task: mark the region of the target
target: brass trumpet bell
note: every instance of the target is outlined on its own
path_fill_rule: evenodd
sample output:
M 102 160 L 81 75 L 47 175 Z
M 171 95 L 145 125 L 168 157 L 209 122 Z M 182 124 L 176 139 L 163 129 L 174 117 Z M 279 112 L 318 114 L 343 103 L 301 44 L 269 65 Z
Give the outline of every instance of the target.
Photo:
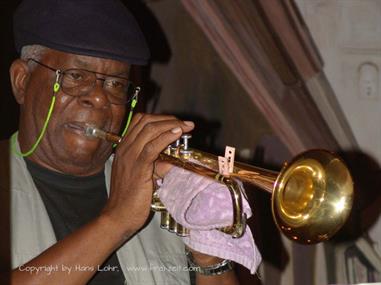
M 274 219 L 279 229 L 290 239 L 305 244 L 312 244 L 327 240 L 335 234 L 343 225 L 349 216 L 353 200 L 353 182 L 350 174 L 346 166 L 343 161 L 333 154 L 327 151 L 321 150 L 312 150 L 301 154 L 293 159 L 289 164 L 285 164 L 275 182 L 272 197 L 272 211 Z

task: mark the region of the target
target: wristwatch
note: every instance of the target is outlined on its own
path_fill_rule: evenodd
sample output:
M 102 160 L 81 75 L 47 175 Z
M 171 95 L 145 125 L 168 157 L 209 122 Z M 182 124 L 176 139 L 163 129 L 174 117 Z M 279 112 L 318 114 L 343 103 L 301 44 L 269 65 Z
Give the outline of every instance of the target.
M 211 276 L 220 275 L 226 272 L 231 271 L 234 267 L 234 265 L 232 261 L 226 259 L 222 261 L 221 262 L 210 266 L 204 267 L 199 266 L 194 260 L 192 253 L 190 251 L 186 250 L 186 254 L 190 268 L 190 269 L 203 275 Z

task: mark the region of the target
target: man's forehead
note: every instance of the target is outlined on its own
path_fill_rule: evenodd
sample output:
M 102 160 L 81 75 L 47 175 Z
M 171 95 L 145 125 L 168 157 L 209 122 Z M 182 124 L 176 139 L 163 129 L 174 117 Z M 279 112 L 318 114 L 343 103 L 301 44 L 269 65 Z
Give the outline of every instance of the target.
M 48 49 L 44 57 L 44 61 L 51 64 L 57 65 L 57 67 L 74 68 L 80 68 L 98 72 L 105 73 L 109 72 L 119 74 L 128 74 L 130 66 L 128 63 L 116 60 L 98 57 L 84 55 L 80 55 L 71 53 L 64 52 L 52 49 Z
M 99 57 L 88 56 L 82 55 L 75 55 L 71 54 L 70 56 L 72 59 L 72 64 L 73 62 L 76 66 L 80 66 L 89 69 L 94 69 L 95 67 L 102 66 L 111 66 L 117 68 L 121 68 L 128 69 L 130 65 L 124 62 L 116 60 L 111 59 L 107 59 Z

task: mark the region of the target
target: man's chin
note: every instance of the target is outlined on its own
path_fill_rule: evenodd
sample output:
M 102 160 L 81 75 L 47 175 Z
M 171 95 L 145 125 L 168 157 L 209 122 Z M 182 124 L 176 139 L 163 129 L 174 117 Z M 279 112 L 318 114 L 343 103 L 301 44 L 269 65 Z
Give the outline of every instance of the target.
M 64 160 L 67 163 L 73 163 L 79 167 L 89 168 L 92 164 L 94 168 L 104 164 L 108 157 L 111 152 L 111 144 L 109 147 L 107 142 L 97 139 L 91 139 L 86 137 L 76 136 L 78 137 L 67 139 L 65 138 L 64 148 L 61 151 L 57 150 L 61 155 L 60 159 Z
M 61 151 L 59 158 L 59 171 L 68 174 L 82 176 L 88 176 L 97 173 L 103 169 L 104 165 L 107 160 L 108 156 L 97 153 L 78 152 L 72 153 L 62 153 Z

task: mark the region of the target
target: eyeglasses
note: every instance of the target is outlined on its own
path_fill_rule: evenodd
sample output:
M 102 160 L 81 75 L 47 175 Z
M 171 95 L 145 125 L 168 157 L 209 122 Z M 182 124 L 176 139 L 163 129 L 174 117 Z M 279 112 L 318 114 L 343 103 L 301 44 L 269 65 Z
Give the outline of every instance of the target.
M 87 70 L 74 68 L 63 70 L 53 68 L 34 59 L 31 58 L 27 61 L 32 61 L 56 73 L 57 75 L 57 80 L 60 84 L 63 92 L 68 95 L 76 97 L 87 95 L 95 88 L 97 81 L 103 81 L 102 85 L 107 94 L 107 98 L 111 104 L 122 105 L 127 104 L 134 94 L 135 89 L 131 81 L 123 77 L 105 74 Z M 103 76 L 103 78 L 97 77 L 97 75 Z

